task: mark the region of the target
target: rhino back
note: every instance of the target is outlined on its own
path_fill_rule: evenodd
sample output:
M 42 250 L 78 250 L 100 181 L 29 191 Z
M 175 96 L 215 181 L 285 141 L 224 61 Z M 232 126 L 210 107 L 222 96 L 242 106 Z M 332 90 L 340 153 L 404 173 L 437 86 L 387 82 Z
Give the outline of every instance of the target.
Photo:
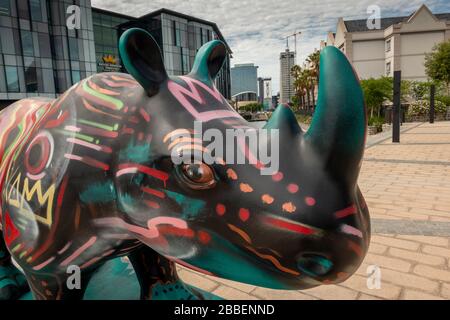
M 136 105 L 145 93 L 130 75 L 118 73 L 107 73 L 95 75 L 76 84 L 48 106 L 38 122 L 31 123 L 32 130 L 23 140 L 22 148 L 16 152 L 5 177 L 5 181 L 2 193 L 3 212 L 7 213 L 8 227 L 15 231 L 15 237 L 8 240 L 10 248 L 21 244 L 27 253 L 20 258 L 19 264 L 30 263 L 38 263 L 47 255 L 62 247 L 71 241 L 76 241 L 78 233 L 85 236 L 93 232 L 89 222 L 97 215 L 107 215 L 116 211 L 115 194 L 113 184 L 113 166 L 120 154 L 120 140 L 125 136 L 134 134 L 133 127 L 137 121 L 145 121 L 147 114 L 142 114 Z M 2 118 L 8 116 L 9 110 L 1 114 Z

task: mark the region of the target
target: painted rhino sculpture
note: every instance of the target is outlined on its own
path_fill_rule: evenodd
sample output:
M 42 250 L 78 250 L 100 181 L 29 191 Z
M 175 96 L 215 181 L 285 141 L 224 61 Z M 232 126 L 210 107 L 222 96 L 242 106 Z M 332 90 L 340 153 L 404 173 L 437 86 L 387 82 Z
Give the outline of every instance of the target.
M 92 274 L 107 260 L 127 255 L 137 273 L 143 299 L 203 298 L 202 293 L 184 283 L 178 278 L 175 267 L 177 263 L 200 272 L 258 286 L 279 289 L 303 289 L 342 282 L 352 275 L 361 263 L 368 249 L 370 230 L 368 209 L 357 185 L 366 137 L 366 115 L 362 92 L 356 75 L 344 55 L 334 47 L 326 47 L 321 54 L 318 104 L 310 129 L 303 133 L 289 107 L 280 105 L 264 128 L 279 131 L 279 169 L 271 175 L 261 175 L 263 164 L 232 164 L 221 161 L 212 165 L 197 161 L 190 164 L 173 164 L 172 151 L 199 150 L 206 154 L 206 143 L 193 137 L 194 121 L 201 121 L 203 128 L 252 130 L 252 126 L 236 113 L 213 85 L 226 56 L 225 44 L 217 40 L 206 43 L 198 52 L 191 73 L 185 76 L 168 77 L 158 45 L 146 31 L 132 28 L 122 35 L 119 46 L 123 63 L 130 74 L 114 73 L 96 74 L 76 84 L 56 100 L 37 98 L 21 100 L 0 112 L 0 174 L 2 239 L 0 246 L 0 299 L 15 299 L 29 286 L 36 299 L 81 299 Z M 81 273 L 81 289 L 71 291 L 66 285 L 69 266 L 78 266 Z M 11 256 L 23 270 L 25 277 L 11 264 Z M 248 157 L 252 156 L 244 143 L 240 150 Z

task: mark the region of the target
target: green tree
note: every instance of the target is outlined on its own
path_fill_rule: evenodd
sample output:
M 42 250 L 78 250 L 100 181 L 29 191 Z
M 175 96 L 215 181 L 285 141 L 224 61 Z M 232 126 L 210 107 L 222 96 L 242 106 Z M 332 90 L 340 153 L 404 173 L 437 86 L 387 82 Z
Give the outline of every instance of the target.
M 255 112 L 263 110 L 263 105 L 258 103 L 251 103 L 244 105 L 239 108 L 240 110 L 245 111 L 251 112 Z
M 432 52 L 426 55 L 425 60 L 425 64 L 426 72 L 429 77 L 435 81 L 441 81 L 445 83 L 447 91 L 447 95 L 450 95 L 450 41 L 446 41 L 438 44 L 434 47 Z
M 378 79 L 371 78 L 361 81 L 361 86 L 363 90 L 365 102 L 368 108 L 370 116 L 371 117 L 377 116 L 378 118 L 381 114 L 381 110 L 382 104 L 385 100 L 392 100 L 392 89 L 393 87 L 392 78 L 386 77 L 382 77 Z

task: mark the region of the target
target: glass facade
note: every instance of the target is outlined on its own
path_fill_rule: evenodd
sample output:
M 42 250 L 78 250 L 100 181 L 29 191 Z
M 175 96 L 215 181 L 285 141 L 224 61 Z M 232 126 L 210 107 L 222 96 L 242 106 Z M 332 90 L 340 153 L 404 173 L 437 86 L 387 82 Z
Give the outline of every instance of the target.
M 97 70 L 99 72 L 121 72 L 123 69 L 120 59 L 118 48 L 118 26 L 129 21 L 134 19 L 134 18 L 121 15 L 93 8 L 92 11 L 94 33 Z
M 187 74 L 191 69 L 197 50 L 205 43 L 213 39 L 223 39 L 215 24 L 163 9 L 139 18 L 131 17 L 91 7 L 91 0 L 0 0 L 0 109 L 19 99 L 36 96 L 56 97 L 77 82 L 97 72 L 117 71 L 125 72 L 121 63 L 118 50 L 118 38 L 123 31 L 130 27 L 140 27 L 148 30 L 154 37 L 162 49 L 167 71 L 171 75 Z M 226 98 L 230 99 L 230 71 L 228 54 L 224 67 L 217 77 L 216 84 L 218 88 Z M 69 21 L 77 21 L 77 12 L 72 10 L 74 5 L 80 9 L 79 22 L 74 28 L 69 26 Z
M 90 0 L 0 0 L 0 102 L 5 101 L 10 102 L 23 98 L 35 96 L 54 97 L 68 89 L 71 85 L 79 80 L 96 72 L 94 39 L 92 25 Z M 80 22 L 79 27 L 71 30 L 67 27 L 67 20 L 73 13 L 67 7 L 77 5 L 80 9 Z M 0 107 L 5 105 L 0 103 Z

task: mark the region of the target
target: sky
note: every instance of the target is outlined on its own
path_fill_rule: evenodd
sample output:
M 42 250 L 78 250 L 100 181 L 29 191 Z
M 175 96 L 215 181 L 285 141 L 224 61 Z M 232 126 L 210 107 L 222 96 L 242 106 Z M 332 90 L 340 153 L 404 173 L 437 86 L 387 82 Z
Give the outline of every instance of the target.
M 169 9 L 214 22 L 217 24 L 233 52 L 232 65 L 242 63 L 253 63 L 258 66 L 258 76 L 272 77 L 272 86 L 274 96 L 279 90 L 279 53 L 285 50 L 286 46 L 285 37 L 299 31 L 303 33 L 297 39 L 297 63 L 301 64 L 307 55 L 320 47 L 320 41 L 325 40 L 329 31 L 335 32 L 338 20 L 342 16 L 345 20 L 354 19 L 364 19 L 368 18 L 367 8 L 372 5 L 378 5 L 381 10 L 381 17 L 405 16 L 411 14 L 423 4 L 427 5 L 433 13 L 450 12 L 450 0 L 377 0 L 252 0 L 109 0 L 91 0 L 93 6 L 134 16 L 139 16 L 161 8 Z M 289 42 L 290 49 L 294 51 L 294 42 L 292 37 Z

